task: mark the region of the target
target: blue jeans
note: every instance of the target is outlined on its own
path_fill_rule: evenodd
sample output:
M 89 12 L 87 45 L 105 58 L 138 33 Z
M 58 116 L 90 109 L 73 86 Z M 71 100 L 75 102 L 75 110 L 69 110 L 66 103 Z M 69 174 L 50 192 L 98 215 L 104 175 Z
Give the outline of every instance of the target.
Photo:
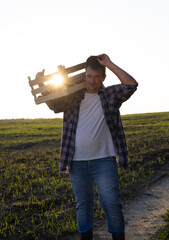
M 118 177 L 118 171 L 116 162 L 115 157 L 109 157 L 105 158 L 87 161 L 73 161 L 71 166 L 70 175 L 71 181 L 75 196 L 77 213 L 78 227 L 80 233 L 84 233 L 93 228 L 93 195 L 94 197 L 93 188 L 93 182 L 95 181 L 99 195 L 101 205 L 106 215 L 108 224 L 108 231 L 111 233 L 119 233 L 124 232 L 124 218 L 122 210 L 122 204 L 120 198 L 119 184 Z

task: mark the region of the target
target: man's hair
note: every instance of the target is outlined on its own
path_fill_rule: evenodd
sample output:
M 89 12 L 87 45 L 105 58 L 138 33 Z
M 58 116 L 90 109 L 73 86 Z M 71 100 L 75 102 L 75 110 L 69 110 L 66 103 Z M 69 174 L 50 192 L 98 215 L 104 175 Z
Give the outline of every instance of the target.
M 87 69 L 89 66 L 92 70 L 96 71 L 94 70 L 98 70 L 101 69 L 102 71 L 103 77 L 105 74 L 106 70 L 105 66 L 101 65 L 98 61 L 97 58 L 99 57 L 95 56 L 90 56 L 86 61 L 86 65 L 85 69 Z

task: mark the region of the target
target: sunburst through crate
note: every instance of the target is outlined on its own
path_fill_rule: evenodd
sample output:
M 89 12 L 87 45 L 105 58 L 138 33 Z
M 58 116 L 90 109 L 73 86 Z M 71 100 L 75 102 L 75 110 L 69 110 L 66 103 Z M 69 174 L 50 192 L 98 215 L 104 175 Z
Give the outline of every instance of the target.
M 85 62 L 68 68 L 66 68 L 62 65 L 58 66 L 58 71 L 54 73 L 46 75 L 44 75 L 44 69 L 41 74 L 38 74 L 36 78 L 33 80 L 29 77 L 28 76 L 29 84 L 32 90 L 31 91 L 34 98 L 36 104 L 40 104 L 52 100 L 60 99 L 61 98 L 66 97 L 79 91 L 85 88 L 85 82 L 84 84 L 85 74 L 85 66 Z M 59 77 L 60 76 L 63 80 L 63 81 L 61 85 L 57 85 L 57 77 Z M 51 81 L 55 76 L 56 80 L 56 85 Z

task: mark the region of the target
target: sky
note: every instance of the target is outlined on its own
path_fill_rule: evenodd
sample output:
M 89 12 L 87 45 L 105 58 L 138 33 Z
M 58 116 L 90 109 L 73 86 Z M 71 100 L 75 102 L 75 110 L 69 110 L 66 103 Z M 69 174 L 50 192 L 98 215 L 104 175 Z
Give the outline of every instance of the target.
M 57 71 L 57 65 L 63 65 L 69 67 L 85 61 L 90 56 L 106 53 L 114 63 L 123 69 L 135 78 L 139 84 L 138 89 L 132 97 L 126 102 L 122 106 L 120 110 L 122 115 L 126 114 L 169 111 L 169 13 L 169 0 L 75 0 L 0 0 L 0 108 L 0 119 L 27 118 L 45 118 L 62 117 L 62 114 L 54 114 L 44 103 L 36 105 L 29 86 L 27 77 L 35 78 L 36 73 L 44 69 L 46 74 L 52 73 Z M 109 70 L 107 70 L 107 77 L 105 81 L 105 86 L 107 86 L 120 83 L 117 77 Z

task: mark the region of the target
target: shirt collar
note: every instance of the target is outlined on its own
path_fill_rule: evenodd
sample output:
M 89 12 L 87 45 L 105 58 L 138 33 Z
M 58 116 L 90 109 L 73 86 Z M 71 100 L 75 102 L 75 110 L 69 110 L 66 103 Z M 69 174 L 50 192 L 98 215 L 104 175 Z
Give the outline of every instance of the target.
M 106 89 L 104 85 L 102 84 L 101 88 L 99 89 L 98 93 L 105 93 L 105 89 Z
M 105 89 L 106 89 L 104 85 L 102 84 L 101 88 L 99 89 L 98 94 L 103 93 L 105 93 Z M 86 91 L 86 89 L 84 89 L 83 97 L 84 99 L 84 95 Z

